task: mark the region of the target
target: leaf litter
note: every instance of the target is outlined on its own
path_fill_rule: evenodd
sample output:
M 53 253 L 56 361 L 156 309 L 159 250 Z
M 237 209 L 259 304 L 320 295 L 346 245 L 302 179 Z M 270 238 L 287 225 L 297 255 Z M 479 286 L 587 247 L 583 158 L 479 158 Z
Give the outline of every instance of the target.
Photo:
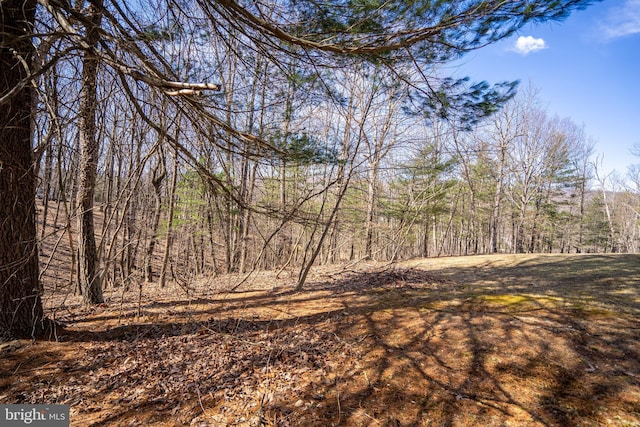
M 338 271 L 319 269 L 305 292 L 291 293 L 292 283 L 282 280 L 274 291 L 275 278 L 264 274 L 232 294 L 211 287 L 205 279 L 193 286 L 189 297 L 172 288 L 161 290 L 148 284 L 140 301 L 136 293 L 113 289 L 107 305 L 85 311 L 76 297 L 67 297 L 67 305 L 58 318 L 67 325 L 58 333 L 58 341 L 14 341 L 0 360 L 0 403 L 62 403 L 70 405 L 72 426 L 123 425 L 192 426 L 427 425 L 587 425 L 640 425 L 640 325 L 636 314 L 582 310 L 550 304 L 548 299 L 519 298 L 477 298 L 468 284 L 451 275 L 439 275 L 419 268 L 370 264 Z

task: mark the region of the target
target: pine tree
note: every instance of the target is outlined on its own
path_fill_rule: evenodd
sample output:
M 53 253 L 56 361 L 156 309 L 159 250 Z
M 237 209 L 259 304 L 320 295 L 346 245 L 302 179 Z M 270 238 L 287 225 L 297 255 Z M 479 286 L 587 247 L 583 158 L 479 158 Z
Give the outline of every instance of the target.
M 28 67 L 32 65 L 33 47 L 29 35 L 35 16 L 36 1 L 11 0 L 2 2 L 0 36 L 0 68 L 2 72 L 0 79 L 0 97 L 7 98 L 0 101 L 0 193 L 2 200 L 0 204 L 0 339 L 15 338 L 24 338 L 36 335 L 42 327 L 43 311 L 38 280 L 38 251 L 36 242 L 35 205 L 35 181 L 34 164 L 31 146 L 31 116 L 33 91 L 30 83 Z

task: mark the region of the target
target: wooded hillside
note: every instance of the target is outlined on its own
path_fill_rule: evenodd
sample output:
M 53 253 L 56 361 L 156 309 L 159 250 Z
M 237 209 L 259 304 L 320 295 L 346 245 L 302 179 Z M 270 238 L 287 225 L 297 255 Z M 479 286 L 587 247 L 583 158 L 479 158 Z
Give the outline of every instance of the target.
M 57 277 L 51 286 L 80 291 L 87 306 L 103 303 L 103 288 L 171 280 L 188 283 L 196 277 L 238 272 L 240 279 L 257 270 L 287 270 L 298 277 L 296 289 L 302 289 L 311 266 L 359 260 L 395 261 L 415 257 L 493 253 L 554 252 L 637 252 L 639 191 L 621 186 L 598 167 L 589 138 L 581 127 L 544 109 L 535 89 L 512 82 L 477 82 L 449 76 L 446 66 L 467 53 L 508 36 L 528 22 L 560 20 L 589 1 L 446 2 L 388 3 L 351 2 L 322 5 L 313 2 L 99 1 L 67 3 L 43 0 L 24 7 L 20 1 L 3 3 L 5 64 L 18 72 L 3 88 L 2 105 L 20 109 L 22 134 L 10 134 L 16 123 L 5 122 L 6 146 L 25 154 L 16 176 L 25 176 L 25 185 L 9 180 L 3 186 L 6 230 L 19 230 L 8 218 L 29 218 L 29 225 L 18 234 L 4 230 L 0 242 L 7 247 L 4 276 L 8 335 L 28 333 L 29 327 L 11 332 L 13 318 L 32 325 L 43 317 L 37 309 L 42 284 L 34 277 Z M 4 149 L 1 160 L 8 165 L 18 157 Z M 36 245 L 40 252 L 40 267 L 34 260 Z M 71 272 L 55 271 L 64 264 Z
M 509 37 L 528 24 L 558 21 L 590 5 L 590 0 L 387 0 L 77 0 L 2 0 L 0 8 L 0 403 L 30 407 L 32 412 L 0 410 L 0 423 L 36 411 L 34 404 L 69 405 L 70 425 L 245 426 L 412 425 L 639 425 L 639 323 L 640 167 L 630 169 L 626 179 L 604 170 L 583 127 L 548 110 L 533 84 L 475 81 L 457 74 L 453 67 L 466 54 Z

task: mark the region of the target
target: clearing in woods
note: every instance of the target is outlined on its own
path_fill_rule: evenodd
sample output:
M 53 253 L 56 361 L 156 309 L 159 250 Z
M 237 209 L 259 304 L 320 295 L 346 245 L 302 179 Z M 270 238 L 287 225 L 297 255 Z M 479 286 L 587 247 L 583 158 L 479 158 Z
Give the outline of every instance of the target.
M 188 290 L 173 284 L 164 289 L 144 284 L 140 300 L 137 290 L 108 289 L 108 304 L 89 311 L 81 310 L 78 297 L 59 295 L 47 300 L 51 315 L 66 326 L 57 331 L 57 341 L 16 341 L 4 344 L 0 364 L 0 403 L 70 403 L 72 426 L 141 425 L 414 426 L 428 425 L 471 426 L 640 426 L 640 256 L 634 255 L 498 255 L 415 260 L 392 266 L 370 263 L 348 267 L 316 268 L 305 292 L 291 293 L 295 281 L 266 273 L 256 274 L 234 292 L 227 292 L 238 278 L 226 277 L 199 281 Z

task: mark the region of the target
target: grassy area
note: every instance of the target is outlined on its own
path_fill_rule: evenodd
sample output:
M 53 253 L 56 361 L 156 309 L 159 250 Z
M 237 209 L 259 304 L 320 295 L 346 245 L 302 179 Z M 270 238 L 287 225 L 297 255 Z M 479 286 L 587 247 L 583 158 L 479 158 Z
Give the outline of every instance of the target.
M 305 292 L 291 293 L 295 281 L 264 273 L 249 280 L 238 292 L 223 292 L 234 284 L 233 278 L 203 279 L 187 296 L 181 288 L 156 289 L 147 285 L 139 302 L 137 292 L 112 291 L 108 305 L 89 311 L 82 310 L 73 296 L 57 315 L 69 325 L 59 332 L 59 342 L 13 342 L 0 361 L 0 403 L 70 403 L 73 425 L 146 425 L 411 426 L 569 426 L 640 426 L 640 257 L 633 255 L 499 255 L 414 260 L 392 266 L 370 263 L 344 269 L 317 269 Z
M 552 305 L 587 310 L 632 313 L 636 315 L 640 314 L 640 259 L 639 255 L 619 254 L 527 254 L 525 255 L 492 255 L 421 260 L 412 261 L 403 265 L 427 270 L 436 275 L 453 280 L 462 285 L 469 295 L 473 295 L 485 300 L 497 302 L 502 294 L 504 302 L 514 302 L 514 298 L 526 299 L 530 303 L 538 300 L 542 306 Z

